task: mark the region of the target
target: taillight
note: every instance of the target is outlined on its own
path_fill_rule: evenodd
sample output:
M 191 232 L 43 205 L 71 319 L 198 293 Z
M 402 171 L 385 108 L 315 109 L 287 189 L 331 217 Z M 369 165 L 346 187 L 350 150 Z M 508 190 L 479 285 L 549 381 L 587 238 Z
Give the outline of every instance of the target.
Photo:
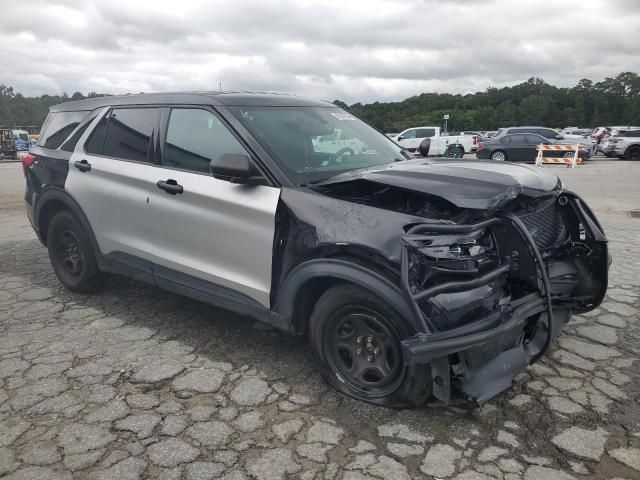
M 21 158 L 21 162 L 23 167 L 23 172 L 25 177 L 27 176 L 27 172 L 28 168 L 32 166 L 35 161 L 37 160 L 37 156 L 30 154 L 26 154 Z
M 478 141 L 477 140 L 477 136 L 473 135 L 475 136 L 472 136 L 472 143 L 473 145 L 477 145 Z
M 477 144 L 477 151 L 478 151 L 482 150 L 485 146 L 485 144 L 481 142 Z

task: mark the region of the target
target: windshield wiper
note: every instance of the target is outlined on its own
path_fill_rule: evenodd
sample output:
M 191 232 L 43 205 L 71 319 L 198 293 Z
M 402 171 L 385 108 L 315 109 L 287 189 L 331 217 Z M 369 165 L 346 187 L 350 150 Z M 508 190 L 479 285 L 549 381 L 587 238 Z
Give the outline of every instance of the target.
M 329 178 L 325 178 L 307 181 L 300 184 L 300 187 L 305 187 L 317 184 L 325 181 L 333 177 L 327 177 Z

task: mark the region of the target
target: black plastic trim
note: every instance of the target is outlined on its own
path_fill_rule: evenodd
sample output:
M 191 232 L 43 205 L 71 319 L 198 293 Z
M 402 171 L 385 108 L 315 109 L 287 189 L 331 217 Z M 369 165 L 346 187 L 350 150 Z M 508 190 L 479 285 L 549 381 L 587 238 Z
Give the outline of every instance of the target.
M 97 254 L 97 260 L 99 269 L 106 272 L 124 275 L 156 286 L 163 289 L 242 314 L 248 315 L 259 320 L 270 324 L 276 328 L 288 332 L 290 323 L 288 318 L 275 314 L 252 298 L 236 291 L 196 277 L 171 269 L 123 252 L 113 252 L 107 255 Z
M 340 259 L 316 259 L 304 262 L 292 269 L 282 284 L 275 302 L 274 310 L 285 317 L 292 319 L 293 315 L 295 298 L 301 287 L 308 281 L 314 278 L 332 278 L 352 283 L 360 286 L 378 296 L 396 310 L 399 315 L 408 320 L 416 331 L 422 331 L 421 321 L 415 317 L 401 290 L 386 278 L 362 266 Z
M 40 216 L 45 206 L 51 201 L 61 201 L 78 219 L 89 237 L 95 252 L 100 251 L 94 232 L 84 212 L 77 201 L 65 190 L 59 187 L 54 186 L 50 186 L 37 195 L 34 207 L 34 222 L 36 232 L 41 242 L 46 245 L 44 238 L 47 232 L 39 232 L 40 220 Z
M 503 312 L 498 312 L 503 318 L 508 316 L 507 320 L 492 328 L 466 335 L 443 338 L 436 335 L 421 335 L 401 341 L 405 357 L 405 362 L 409 365 L 427 363 L 435 358 L 459 352 L 491 342 L 500 336 L 516 328 L 520 328 L 528 317 L 543 312 L 546 308 L 544 300 L 538 293 L 533 293 L 513 303 L 514 308 L 510 314 Z M 477 323 L 484 323 L 485 319 L 478 319 Z M 494 313 L 487 317 L 495 317 Z

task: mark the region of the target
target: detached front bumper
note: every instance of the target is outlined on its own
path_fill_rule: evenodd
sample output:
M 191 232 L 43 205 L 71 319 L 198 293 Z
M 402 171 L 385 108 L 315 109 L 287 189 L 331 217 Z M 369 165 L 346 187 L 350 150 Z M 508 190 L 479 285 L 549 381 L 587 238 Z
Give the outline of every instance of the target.
M 604 233 L 595 216 L 577 195 L 566 192 L 562 201 L 578 223 L 578 231 L 570 232 L 573 242 L 587 258 L 576 260 L 565 252 L 559 257 L 575 266 L 570 276 L 565 269 L 559 274 L 557 260 L 551 252 L 541 252 L 525 226 L 513 215 L 492 218 L 472 225 L 429 224 L 420 226 L 404 238 L 401 273 L 404 291 L 424 328 L 424 332 L 404 340 L 402 346 L 406 365 L 431 364 L 434 396 L 446 402 L 450 401 L 453 391 L 477 403 L 484 402 L 510 387 L 514 377 L 542 355 L 570 319 L 573 311 L 583 312 L 596 307 L 602 300 L 606 291 L 609 258 Z M 435 331 L 418 303 L 441 293 L 460 292 L 472 292 L 474 288 L 499 281 L 514 282 L 514 264 L 524 263 L 525 259 L 501 254 L 501 264 L 489 272 L 475 278 L 436 285 L 421 291 L 414 291 L 409 284 L 409 254 L 421 232 L 467 233 L 482 228 L 506 228 L 505 224 L 517 232 L 523 245 L 519 252 L 527 251 L 536 271 L 538 290 L 499 304 L 493 311 L 455 328 Z M 603 278 L 584 287 L 594 275 Z M 514 252 L 516 247 L 510 244 L 508 249 Z

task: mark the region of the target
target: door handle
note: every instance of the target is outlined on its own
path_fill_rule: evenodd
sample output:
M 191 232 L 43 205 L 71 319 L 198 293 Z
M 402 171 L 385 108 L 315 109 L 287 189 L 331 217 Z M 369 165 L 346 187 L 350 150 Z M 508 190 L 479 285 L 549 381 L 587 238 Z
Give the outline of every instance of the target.
M 74 164 L 75 167 L 82 172 L 86 172 L 91 170 L 91 164 L 86 160 L 84 159 L 80 161 L 75 161 Z
M 169 179 L 165 181 L 161 180 L 157 182 L 157 187 L 163 190 L 172 195 L 181 194 L 183 193 L 183 187 L 176 182 L 174 179 Z

